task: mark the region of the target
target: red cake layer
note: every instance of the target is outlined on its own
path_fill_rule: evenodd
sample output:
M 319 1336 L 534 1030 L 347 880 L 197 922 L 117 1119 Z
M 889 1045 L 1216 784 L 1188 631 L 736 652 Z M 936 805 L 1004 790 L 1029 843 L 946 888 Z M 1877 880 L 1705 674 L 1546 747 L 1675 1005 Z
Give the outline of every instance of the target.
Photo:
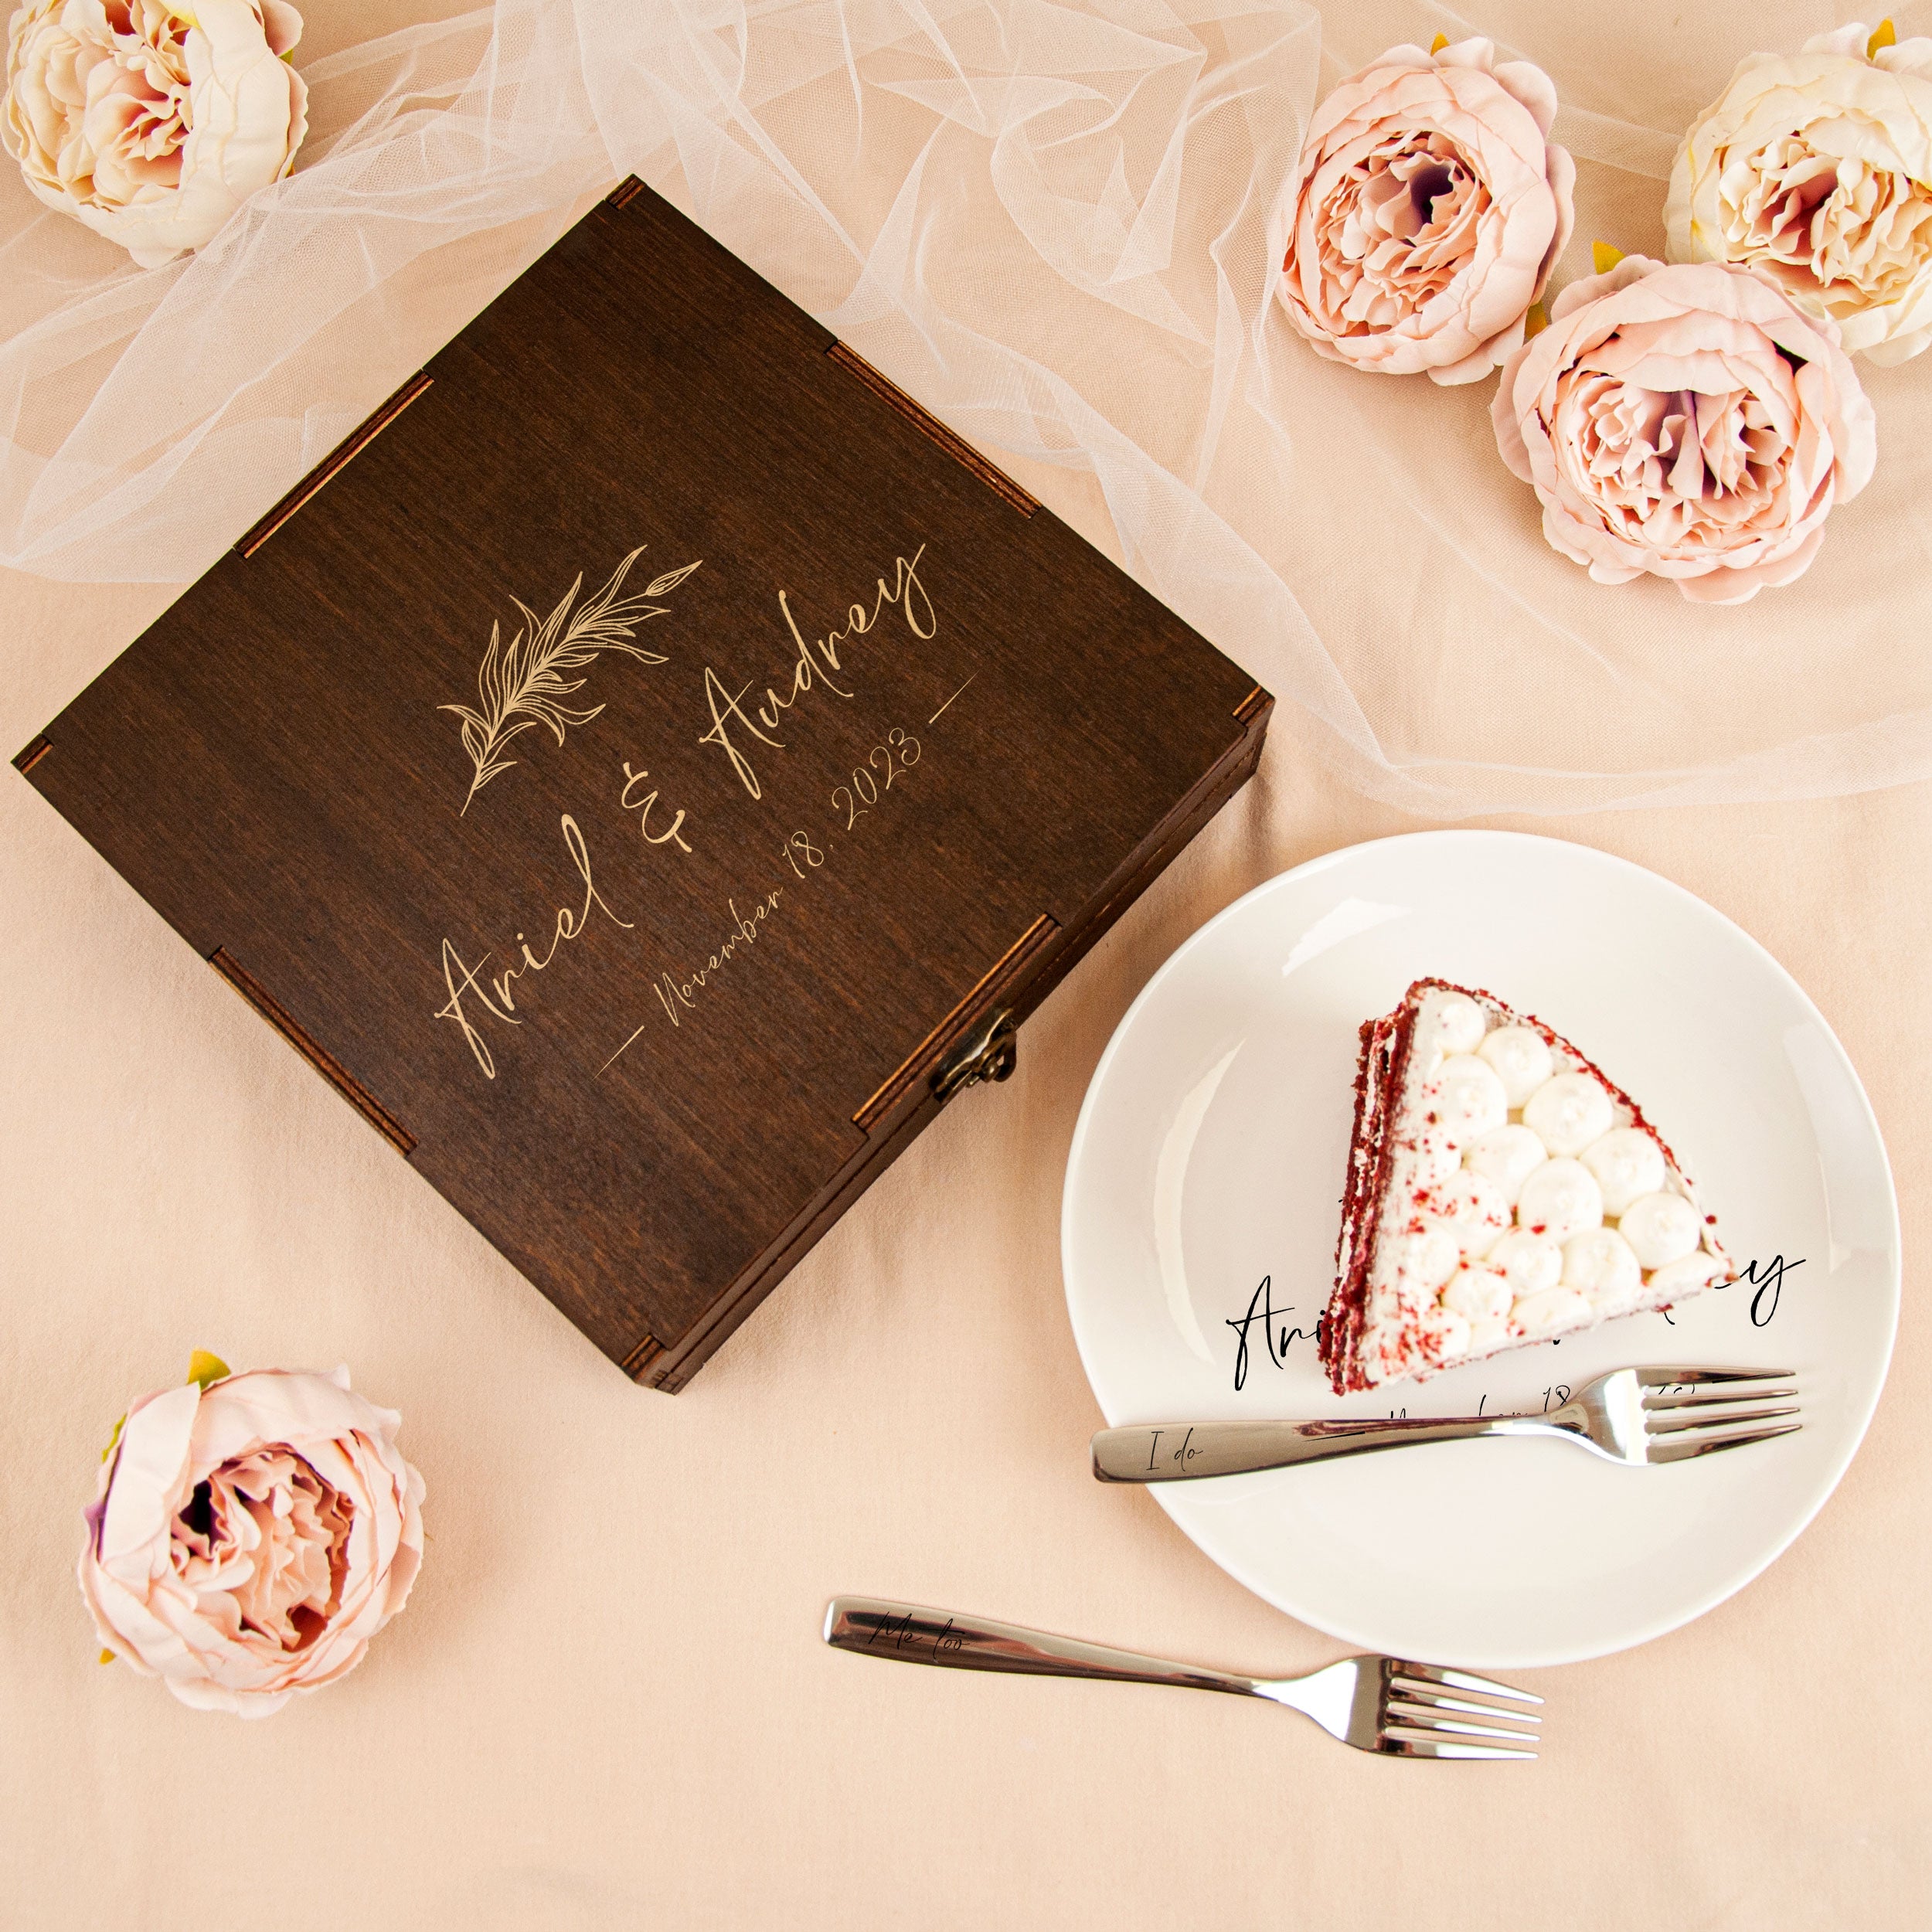
M 1401 1089 L 1420 998 L 1434 981 L 1419 981 L 1413 985 L 1393 1014 L 1362 1023 L 1355 1090 L 1355 1109 L 1336 1256 L 1335 1284 L 1326 1309 L 1318 1325 L 1318 1358 L 1338 1394 L 1371 1387 L 1359 1366 L 1379 1204 L 1388 1189 L 1390 1147 L 1389 1123 Z

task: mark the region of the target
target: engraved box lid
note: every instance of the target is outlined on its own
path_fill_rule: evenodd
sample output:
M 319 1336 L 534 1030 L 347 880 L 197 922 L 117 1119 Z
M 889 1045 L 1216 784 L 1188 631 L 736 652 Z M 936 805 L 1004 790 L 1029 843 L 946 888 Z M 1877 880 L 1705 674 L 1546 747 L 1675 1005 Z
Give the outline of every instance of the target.
M 678 1386 L 971 1074 L 1010 1066 L 1011 1029 L 1254 768 L 1272 701 L 1242 672 L 992 467 L 661 199 L 631 181 L 587 216 L 195 584 L 15 760 L 43 794 L 597 1346 L 643 1381 Z

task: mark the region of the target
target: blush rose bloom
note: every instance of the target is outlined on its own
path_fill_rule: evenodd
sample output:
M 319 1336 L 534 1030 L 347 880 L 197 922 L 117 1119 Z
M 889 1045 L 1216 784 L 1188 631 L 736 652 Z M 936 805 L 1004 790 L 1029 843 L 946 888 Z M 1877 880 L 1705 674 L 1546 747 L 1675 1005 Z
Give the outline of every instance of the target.
M 1568 151 L 1546 140 L 1558 104 L 1553 82 L 1529 63 L 1495 63 L 1492 43 L 1475 37 L 1429 53 L 1413 46 L 1396 46 L 1335 89 L 1316 111 L 1287 198 L 1291 230 L 1278 294 L 1294 326 L 1323 355 L 1366 370 L 1400 375 L 1425 371 L 1438 384 L 1470 383 L 1486 376 L 1524 340 L 1525 321 L 1572 228 L 1574 166 Z
M 1808 40 L 1797 55 L 1753 54 L 1740 63 L 1721 96 L 1692 124 L 1675 158 L 1666 206 L 1667 252 L 1673 260 L 1713 260 L 1747 265 L 1771 278 L 1801 310 L 1838 325 L 1845 346 L 1883 365 L 1904 362 L 1932 343 L 1932 39 L 1913 39 L 1867 52 L 1868 29 L 1855 23 Z
M 352 1393 L 345 1369 L 328 1376 L 268 1369 L 232 1375 L 202 1387 L 192 1382 L 148 1397 L 130 1410 L 104 1467 L 79 1570 L 80 1584 L 104 1645 L 144 1675 L 160 1675 L 178 1699 L 194 1707 L 260 1717 L 344 1675 L 359 1662 L 372 1637 L 403 1607 L 421 1561 L 423 1480 L 394 1445 L 400 1417 Z
M 1553 303 L 1550 325 L 1519 350 L 1504 369 L 1493 406 L 1494 430 L 1505 462 L 1542 500 L 1546 539 L 1602 583 L 1620 583 L 1646 573 L 1674 580 L 1686 599 L 1709 603 L 1742 603 L 1764 586 L 1789 583 L 1810 565 L 1833 504 L 1852 498 L 1870 478 L 1876 455 L 1873 413 L 1831 321 L 1808 319 L 1773 284 L 1749 271 L 1714 264 L 1669 265 L 1631 255 L 1603 274 L 1568 285 Z
M 284 58 L 301 34 L 301 16 L 283 0 L 196 0 L 191 7 L 155 0 L 29 0 L 14 13 L 9 31 L 7 82 L 0 138 L 39 199 L 128 250 L 141 267 L 155 267 L 208 243 L 248 196 L 287 172 L 307 130 L 305 83 Z

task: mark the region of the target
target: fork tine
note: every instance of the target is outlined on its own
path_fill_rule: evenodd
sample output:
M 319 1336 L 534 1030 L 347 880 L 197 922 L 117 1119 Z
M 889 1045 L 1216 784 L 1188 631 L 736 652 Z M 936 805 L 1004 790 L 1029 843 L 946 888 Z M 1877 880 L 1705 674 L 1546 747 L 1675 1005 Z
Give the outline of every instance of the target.
M 1536 1751 L 1506 1749 L 1478 1744 L 1450 1742 L 1443 1743 L 1386 1735 L 1369 1748 L 1381 1754 L 1423 1759 L 1448 1759 L 1468 1760 L 1535 1760 Z
M 1517 1710 L 1495 1704 L 1439 1695 L 1434 1689 L 1392 1679 L 1388 1689 L 1391 1701 L 1398 1698 L 1409 1704 L 1437 1709 L 1504 1719 L 1512 1723 L 1540 1725 L 1540 1716 L 1535 1712 Z
M 1648 1389 L 1680 1384 L 1720 1383 L 1740 1381 L 1788 1380 L 1794 1379 L 1795 1371 L 1781 1369 L 1664 1366 L 1642 1366 L 1633 1370 L 1641 1383 Z
M 1541 1697 L 1466 1672 L 1442 1668 L 1410 1661 L 1390 1659 L 1392 1675 L 1415 1679 L 1425 1685 L 1444 1686 L 1538 1705 L 1544 1701 Z
M 1526 1747 L 1539 1742 L 1537 1733 L 1493 1725 L 1483 1725 L 1447 1716 L 1437 1717 L 1424 1707 L 1412 1706 L 1391 1699 L 1384 1707 L 1382 1728 L 1413 1732 L 1497 1740 Z
M 1642 1405 L 1647 1414 L 1667 1413 L 1672 1410 L 1691 1408 L 1713 1410 L 1742 1403 L 1797 1398 L 1798 1391 L 1794 1385 L 1776 1388 L 1757 1389 L 1717 1393 L 1695 1392 L 1682 1395 L 1645 1397 Z
M 1790 1423 L 1769 1428 L 1730 1434 L 1702 1437 L 1692 1440 L 1675 1440 L 1647 1450 L 1646 1461 L 1653 1464 L 1674 1462 L 1707 1454 L 1767 1440 L 1799 1431 L 1802 1424 Z
M 1725 1404 L 1721 1413 L 1706 1414 L 1699 1410 L 1672 1413 L 1664 1420 L 1645 1420 L 1646 1434 L 1652 1438 L 1668 1437 L 1696 1430 L 1714 1428 L 1798 1414 L 1797 1403 L 1780 1406 L 1739 1409 Z
M 1678 1414 L 1666 1422 L 1646 1422 L 1644 1432 L 1653 1441 L 1669 1441 L 1680 1436 L 1688 1436 L 1694 1430 L 1726 1430 L 1734 1427 L 1740 1422 L 1768 1422 L 1777 1417 L 1795 1417 L 1800 1408 L 1797 1403 L 1786 1403 L 1776 1409 L 1733 1409 L 1720 1417 L 1702 1417 L 1699 1414 Z

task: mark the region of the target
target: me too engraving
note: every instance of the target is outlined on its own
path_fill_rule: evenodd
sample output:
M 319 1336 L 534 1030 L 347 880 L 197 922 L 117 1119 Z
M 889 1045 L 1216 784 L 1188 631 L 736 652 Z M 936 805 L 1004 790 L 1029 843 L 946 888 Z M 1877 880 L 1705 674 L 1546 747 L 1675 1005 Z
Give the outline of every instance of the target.
M 884 1615 L 874 1621 L 865 1645 L 869 1650 L 885 1646 L 896 1651 L 928 1650 L 936 1657 L 957 1652 L 966 1648 L 967 1635 L 955 1630 L 955 1620 L 949 1616 L 944 1625 L 936 1628 L 908 1614 L 898 1616 Z

